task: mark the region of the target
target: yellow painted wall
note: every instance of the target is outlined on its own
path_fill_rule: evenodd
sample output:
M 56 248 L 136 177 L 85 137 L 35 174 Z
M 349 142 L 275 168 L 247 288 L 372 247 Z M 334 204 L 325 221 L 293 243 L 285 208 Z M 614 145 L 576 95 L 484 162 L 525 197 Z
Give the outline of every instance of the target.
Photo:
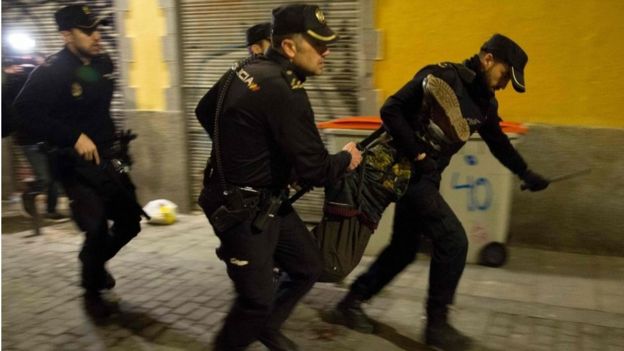
M 152 110 L 161 111 L 166 109 L 165 89 L 169 88 L 170 83 L 168 68 L 164 60 L 162 39 L 166 33 L 165 15 L 158 2 L 153 0 L 130 0 L 126 20 L 126 36 L 131 39 L 132 61 L 129 65 L 129 86 L 135 89 L 136 110 Z
M 395 92 L 424 65 L 441 61 L 461 61 L 476 53 L 483 42 L 496 32 L 504 34 L 515 40 L 528 54 L 529 60 L 525 73 L 527 93 L 517 95 L 509 83 L 507 90 L 497 93 L 501 116 L 507 120 L 550 124 L 612 127 L 624 127 L 624 0 L 508 0 L 484 1 L 480 0 L 440 1 L 405 0 L 376 0 L 376 27 L 383 31 L 384 48 L 382 52 L 384 59 L 377 63 L 375 69 L 376 88 L 382 89 L 384 98 Z

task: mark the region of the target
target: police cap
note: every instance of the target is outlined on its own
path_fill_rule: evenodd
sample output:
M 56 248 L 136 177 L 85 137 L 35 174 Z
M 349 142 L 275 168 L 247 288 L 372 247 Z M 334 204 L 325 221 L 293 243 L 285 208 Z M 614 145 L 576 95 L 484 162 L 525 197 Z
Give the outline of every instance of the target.
M 108 20 L 103 17 L 96 17 L 91 10 L 86 4 L 76 4 L 74 5 L 70 5 L 62 8 L 55 13 L 55 18 L 59 31 L 68 30 L 73 28 L 84 29 L 95 29 L 99 24 L 108 25 Z
M 517 92 L 525 92 L 524 69 L 528 61 L 528 57 L 524 50 L 510 38 L 500 34 L 495 34 L 486 42 L 482 45 L 481 50 L 482 51 L 490 53 L 496 58 L 510 65 L 512 70 L 511 80 L 514 88 Z
M 257 24 L 251 27 L 246 30 L 246 45 L 249 46 L 258 42 L 264 39 L 270 40 L 271 34 L 271 23 L 269 22 Z
M 298 33 L 304 33 L 317 40 L 323 42 L 331 42 L 336 40 L 337 36 L 334 31 L 329 28 L 326 22 L 324 13 L 317 5 L 298 4 L 281 6 L 272 10 L 273 18 L 273 35 L 275 36 Z

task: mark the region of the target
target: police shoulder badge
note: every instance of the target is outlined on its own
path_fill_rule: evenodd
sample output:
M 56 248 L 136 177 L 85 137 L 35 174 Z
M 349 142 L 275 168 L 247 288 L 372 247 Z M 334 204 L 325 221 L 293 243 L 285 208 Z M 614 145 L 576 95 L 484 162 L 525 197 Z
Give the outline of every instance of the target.
M 293 89 L 300 89 L 304 88 L 303 83 L 300 79 L 298 79 L 292 70 L 288 70 L 283 72 L 284 75 L 292 90 Z
M 315 15 L 317 19 L 321 24 L 325 24 L 325 18 L 324 14 L 320 8 L 317 8 L 315 12 Z
M 81 85 L 77 82 L 73 82 L 71 86 L 71 93 L 73 97 L 78 97 L 82 95 L 83 91 L 83 89 Z

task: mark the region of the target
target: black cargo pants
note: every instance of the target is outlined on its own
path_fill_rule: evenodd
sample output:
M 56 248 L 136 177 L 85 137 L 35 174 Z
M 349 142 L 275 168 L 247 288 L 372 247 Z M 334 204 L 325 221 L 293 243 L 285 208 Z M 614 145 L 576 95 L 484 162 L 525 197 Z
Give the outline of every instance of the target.
M 351 287 L 351 291 L 365 300 L 370 298 L 376 294 L 407 266 L 415 260 L 423 234 L 428 236 L 432 242 L 432 254 L 430 267 L 427 311 L 429 322 L 446 321 L 447 306 L 453 302 L 457 286 L 465 266 L 468 244 L 466 234 L 459 220 L 439 192 L 440 174 L 437 170 L 420 176 L 414 175 L 404 196 L 397 202 L 396 207 L 391 241 L 365 273 L 359 276 Z
M 105 196 L 71 172 L 66 172 L 61 178 L 62 184 L 69 199 L 73 218 L 80 229 L 85 232 L 85 240 L 79 254 L 79 258 L 82 264 L 82 285 L 86 290 L 95 291 L 102 289 L 106 281 L 105 269 L 104 265 L 110 259 L 116 255 L 118 251 L 140 232 L 140 216 L 127 199 L 117 196 Z M 127 174 L 119 174 L 119 183 L 136 202 L 135 188 Z M 108 220 L 112 220 L 113 224 L 109 229 Z
M 219 256 L 226 264 L 228 274 L 234 285 L 237 295 L 231 308 L 217 337 L 216 344 L 217 349 L 232 351 L 243 350 L 267 330 L 279 330 L 298 302 L 313 286 L 320 275 L 322 268 L 322 259 L 316 243 L 297 213 L 289 205 L 287 209 L 283 210 L 272 220 L 263 232 L 252 230 L 252 218 L 222 233 L 216 233 L 220 240 Z M 220 205 L 210 200 L 218 197 L 215 190 L 211 191 L 205 188 L 198 201 L 208 216 Z M 277 265 L 288 276 L 275 285 L 273 268 Z

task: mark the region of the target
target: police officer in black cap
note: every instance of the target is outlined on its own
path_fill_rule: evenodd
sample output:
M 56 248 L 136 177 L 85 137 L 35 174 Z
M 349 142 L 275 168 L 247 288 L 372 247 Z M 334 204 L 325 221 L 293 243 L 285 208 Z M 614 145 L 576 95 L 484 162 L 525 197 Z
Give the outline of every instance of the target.
M 79 227 L 87 233 L 79 258 L 82 264 L 81 284 L 85 291 L 85 307 L 96 317 L 105 317 L 113 311 L 100 294 L 100 290 L 111 289 L 115 284 L 115 280 L 105 268 L 105 263 L 111 258 L 140 231 L 140 218 L 132 183 L 128 175 L 122 172 L 115 178 L 104 176 L 104 170 L 118 156 L 115 152 L 115 127 L 109 111 L 114 88 L 113 65 L 110 58 L 103 51 L 98 26 L 107 22 L 104 18 L 96 17 L 86 4 L 66 6 L 55 13 L 56 22 L 66 46 L 33 71 L 15 102 L 21 131 L 47 143 L 52 149 L 59 178 L 69 199 L 73 217 Z M 124 165 L 116 162 L 117 169 L 122 171 Z M 109 229 L 108 220 L 112 220 L 115 224 Z
M 457 286 L 465 266 L 468 244 L 465 231 L 457 217 L 439 193 L 441 174 L 453 155 L 463 146 L 473 132 L 478 132 L 496 158 L 524 181 L 523 188 L 535 191 L 544 190 L 550 182 L 528 168 L 501 128 L 495 92 L 506 87 L 510 80 L 516 92 L 525 92 L 524 69 L 529 58 L 517 43 L 497 33 L 482 46 L 480 52 L 462 63 L 443 63 L 424 67 L 402 88 L 385 102 L 381 110 L 381 117 L 386 128 L 400 149 L 414 160 L 412 176 L 406 194 L 397 202 L 391 241 L 370 268 L 355 280 L 347 294 L 333 312 L 337 321 L 361 332 L 369 333 L 374 331 L 374 327 L 360 305 L 376 295 L 415 259 L 423 233 L 432 239 L 433 247 L 430 267 L 428 297 L 426 306 L 427 320 L 425 339 L 428 345 L 444 350 L 465 350 L 471 347 L 472 341 L 448 323 L 448 308 L 453 302 Z
M 246 43 L 248 50 L 250 54 L 264 54 L 271 45 L 271 34 L 272 26 L 270 22 L 256 24 L 246 30 Z
M 338 154 L 330 155 L 324 146 L 314 122 L 314 115 L 303 84 L 307 77 L 323 73 L 325 59 L 329 52 L 328 44 L 336 39 L 336 34 L 327 26 L 322 9 L 312 5 L 287 5 L 273 10 L 273 25 L 272 46 L 264 56 L 252 56 L 224 75 L 200 101 L 196 110 L 197 118 L 213 139 L 211 166 L 207 167 L 199 202 L 221 241 L 218 255 L 226 263 L 229 276 L 233 280 L 237 296 L 215 341 L 216 350 L 242 350 L 257 339 L 271 350 L 298 350 L 296 344 L 281 333 L 280 328 L 298 302 L 311 288 L 321 272 L 321 257 L 313 238 L 296 212 L 284 202 L 287 186 L 294 176 L 299 182 L 321 186 L 335 181 L 348 171 L 355 169 L 361 160 L 361 155 L 352 141 Z M 278 266 L 288 275 L 274 290 L 273 266 Z

